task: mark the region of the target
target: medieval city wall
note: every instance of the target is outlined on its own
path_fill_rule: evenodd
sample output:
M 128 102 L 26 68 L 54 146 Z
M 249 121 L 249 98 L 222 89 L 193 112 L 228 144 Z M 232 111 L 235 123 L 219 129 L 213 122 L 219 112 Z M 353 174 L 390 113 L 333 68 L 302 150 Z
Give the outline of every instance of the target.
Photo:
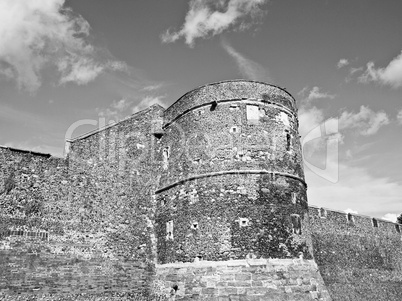
M 52 157 L 48 155 L 4 148 L 0 149 L 1 166 L 0 227 L 0 290 L 2 294 L 69 294 L 74 295 L 82 293 L 95 294 L 122 293 L 149 294 L 149 284 L 155 272 L 154 267 L 153 235 L 151 187 L 155 186 L 154 179 L 150 174 L 155 165 L 152 151 L 154 120 L 159 118 L 161 108 L 154 107 L 116 125 L 71 142 L 69 157 L 65 160 Z
M 311 206 L 309 210 L 311 233 L 314 251 L 314 258 L 319 267 L 320 272 L 333 300 L 343 301 L 348 300 L 354 301 L 379 300 L 389 301 L 402 299 L 402 226 L 389 222 L 364 216 L 335 211 Z

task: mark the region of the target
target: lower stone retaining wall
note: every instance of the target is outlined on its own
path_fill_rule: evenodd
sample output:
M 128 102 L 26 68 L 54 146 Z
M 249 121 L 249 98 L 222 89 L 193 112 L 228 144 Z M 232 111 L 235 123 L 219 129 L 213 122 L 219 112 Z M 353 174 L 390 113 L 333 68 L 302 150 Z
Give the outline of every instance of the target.
M 218 262 L 208 261 L 203 261 L 191 263 L 176 263 L 157 265 L 156 272 L 156 279 L 153 285 L 153 290 L 158 294 L 172 295 L 171 300 L 205 300 L 212 301 L 251 300 L 255 301 L 264 300 L 293 300 L 323 300 L 327 301 L 331 300 L 316 265 L 313 260 L 293 259 L 249 259 L 247 260 L 234 260 Z

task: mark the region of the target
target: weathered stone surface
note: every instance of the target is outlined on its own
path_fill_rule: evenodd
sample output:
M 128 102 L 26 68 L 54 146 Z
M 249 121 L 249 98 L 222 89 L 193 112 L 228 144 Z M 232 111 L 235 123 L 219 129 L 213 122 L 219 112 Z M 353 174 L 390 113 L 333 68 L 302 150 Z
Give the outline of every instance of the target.
M 253 81 L 237 80 L 211 84 L 190 91 L 166 110 L 156 104 L 119 122 L 69 141 L 69 152 L 65 159 L 35 152 L 0 146 L 0 300 L 165 300 L 281 300 L 402 300 L 402 255 L 401 226 L 365 217 L 308 207 L 295 100 L 287 91 L 275 86 Z

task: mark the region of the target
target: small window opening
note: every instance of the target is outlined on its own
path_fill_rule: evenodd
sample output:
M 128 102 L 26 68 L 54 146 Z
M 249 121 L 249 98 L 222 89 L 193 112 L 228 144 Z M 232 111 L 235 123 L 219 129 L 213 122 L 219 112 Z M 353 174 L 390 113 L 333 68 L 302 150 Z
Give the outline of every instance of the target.
M 203 257 L 201 255 L 197 255 L 194 259 L 194 262 L 198 262 L 203 260 Z
M 198 230 L 198 222 L 193 222 L 191 226 L 192 229 L 194 230 Z
M 163 198 L 161 201 L 161 205 L 164 206 L 166 205 L 166 202 Z
M 213 101 L 215 102 L 212 102 L 210 109 L 210 111 L 212 111 L 216 110 L 217 105 L 218 105 L 217 101 Z
M 249 219 L 247 218 L 240 218 L 239 221 L 239 226 L 241 227 L 245 227 L 249 226 Z
M 291 217 L 292 227 L 292 231 L 293 233 L 298 235 L 302 234 L 301 227 L 301 221 L 300 216 L 296 214 L 292 214 Z
M 396 224 L 395 223 L 395 228 L 398 233 L 400 233 L 401 232 L 400 225 Z
M 324 208 L 320 208 L 319 211 L 319 216 L 322 218 L 326 218 L 327 216 L 327 212 Z
M 372 220 L 373 227 L 378 228 L 378 222 L 374 217 Z

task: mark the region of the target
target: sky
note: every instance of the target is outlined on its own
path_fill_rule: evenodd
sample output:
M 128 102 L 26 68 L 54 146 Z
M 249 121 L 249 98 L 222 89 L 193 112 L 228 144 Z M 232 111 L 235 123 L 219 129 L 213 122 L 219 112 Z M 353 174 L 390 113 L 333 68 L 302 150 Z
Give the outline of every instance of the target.
M 402 45 L 402 0 L 184 0 L 0 0 L 0 145 L 43 152 L 62 157 L 66 138 L 74 137 L 100 126 L 120 120 L 155 103 L 167 107 L 189 90 L 208 83 L 239 78 L 262 81 L 285 88 L 296 98 L 299 111 L 300 133 L 303 147 L 309 204 L 393 220 L 402 212 Z

